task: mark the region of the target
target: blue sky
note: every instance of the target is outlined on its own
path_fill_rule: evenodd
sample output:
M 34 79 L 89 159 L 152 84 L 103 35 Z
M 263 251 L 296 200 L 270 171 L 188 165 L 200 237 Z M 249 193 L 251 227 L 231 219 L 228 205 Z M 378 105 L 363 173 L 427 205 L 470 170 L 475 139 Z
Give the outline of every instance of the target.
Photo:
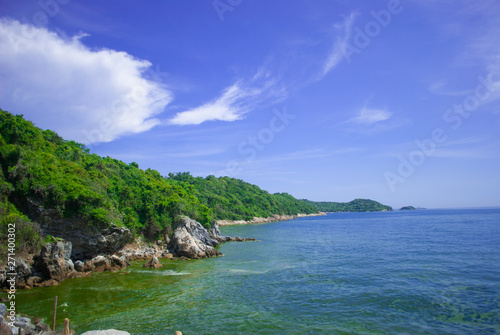
M 31 0 L 3 2 L 0 9 L 0 107 L 33 121 L 38 127 L 54 129 L 64 137 L 86 143 L 93 153 L 139 164 L 141 168 L 153 168 L 166 175 L 170 172 L 190 171 L 194 176 L 228 175 L 257 185 L 270 192 L 287 192 L 298 198 L 331 201 L 349 201 L 355 198 L 370 198 L 398 208 L 406 204 L 430 208 L 500 205 L 500 22 L 500 4 L 496 1 L 345 1 L 263 1 L 259 0 L 173 1 L 121 1 Z

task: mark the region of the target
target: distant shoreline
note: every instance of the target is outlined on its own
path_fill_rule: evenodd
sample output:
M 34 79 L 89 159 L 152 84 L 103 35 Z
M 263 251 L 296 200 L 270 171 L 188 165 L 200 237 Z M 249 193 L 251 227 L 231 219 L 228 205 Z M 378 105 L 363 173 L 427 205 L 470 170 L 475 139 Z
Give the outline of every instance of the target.
M 236 225 L 259 224 L 271 222 L 284 221 L 291 220 L 303 217 L 322 216 L 327 215 L 323 211 L 318 213 L 306 214 L 301 213 L 294 215 L 274 215 L 270 217 L 255 217 L 251 220 L 217 220 L 217 224 L 220 226 Z

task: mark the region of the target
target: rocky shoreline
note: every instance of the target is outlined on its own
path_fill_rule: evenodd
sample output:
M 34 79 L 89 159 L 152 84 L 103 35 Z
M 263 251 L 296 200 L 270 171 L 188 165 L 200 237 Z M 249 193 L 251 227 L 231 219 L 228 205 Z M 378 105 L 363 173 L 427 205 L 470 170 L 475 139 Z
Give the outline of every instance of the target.
M 187 217 L 182 217 L 171 238 L 164 236 L 162 240 L 151 243 L 145 243 L 141 237 L 125 245 L 123 241 L 129 241 L 128 237 L 124 238 L 116 232 L 120 231 L 127 236 L 131 233 L 126 228 L 116 229 L 111 239 L 112 249 L 106 247 L 106 238 L 102 238 L 100 242 L 103 247 L 103 252 L 90 258 L 79 258 L 79 255 L 89 255 L 88 251 L 84 249 L 83 244 L 79 241 L 78 245 L 79 251 L 75 253 L 73 247 L 73 241 L 55 237 L 52 242 L 44 245 L 39 253 L 32 257 L 16 259 L 16 267 L 13 272 L 17 274 L 14 283 L 8 281 L 6 268 L 0 270 L 0 286 L 5 292 L 14 287 L 18 289 L 29 289 L 35 287 L 45 287 L 57 285 L 65 279 L 90 276 L 93 272 L 118 271 L 130 266 L 130 261 L 139 260 L 150 260 L 154 258 L 173 259 L 197 259 L 222 256 L 222 253 L 215 248 L 218 244 L 233 241 L 256 241 L 255 239 L 249 238 L 222 236 L 216 222 L 214 222 L 210 230 L 205 229 L 200 223 Z M 115 241 L 122 241 L 122 245 L 117 245 Z M 105 253 L 106 249 L 111 250 L 111 253 Z M 95 249 L 95 244 L 90 247 Z
M 251 220 L 237 220 L 233 221 L 229 220 L 217 220 L 217 224 L 220 226 L 235 225 L 258 224 L 273 222 L 291 220 L 304 217 L 321 216 L 327 215 L 323 211 L 318 213 L 306 214 L 301 213 L 294 215 L 278 215 L 276 214 L 270 217 L 255 217 Z

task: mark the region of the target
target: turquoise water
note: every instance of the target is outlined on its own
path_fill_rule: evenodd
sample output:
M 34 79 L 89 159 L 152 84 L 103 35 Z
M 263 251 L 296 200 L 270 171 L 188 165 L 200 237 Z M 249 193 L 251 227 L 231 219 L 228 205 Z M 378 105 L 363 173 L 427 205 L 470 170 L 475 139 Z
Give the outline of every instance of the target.
M 139 261 L 120 273 L 100 273 L 88 278 L 68 280 L 55 287 L 18 292 L 18 308 L 28 314 L 41 316 L 50 321 L 54 295 L 59 296 L 58 323 L 68 316 L 78 332 L 93 329 L 115 328 L 128 331 L 133 334 L 170 334 L 179 329 L 184 335 L 195 334 L 492 334 L 500 332 L 500 209 L 470 209 L 465 210 L 434 210 L 364 213 L 338 213 L 269 224 L 223 227 L 223 234 L 258 238 L 260 242 L 226 243 L 220 249 L 226 257 L 202 260 L 182 261 L 161 260 L 165 267 L 157 270 L 143 269 Z

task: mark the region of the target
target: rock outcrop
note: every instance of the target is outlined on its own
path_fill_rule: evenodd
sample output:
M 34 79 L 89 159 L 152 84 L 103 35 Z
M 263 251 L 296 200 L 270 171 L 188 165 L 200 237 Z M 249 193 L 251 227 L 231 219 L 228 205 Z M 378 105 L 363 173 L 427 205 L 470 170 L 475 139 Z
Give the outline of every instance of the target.
M 185 257 L 195 259 L 213 257 L 222 255 L 219 251 L 214 248 L 219 243 L 216 239 L 212 238 L 206 229 L 198 222 L 189 218 L 184 216 L 181 220 L 174 232 L 173 236 L 170 242 L 171 249 L 173 254 L 178 257 Z
M 21 209 L 23 213 L 27 213 L 28 217 L 40 225 L 40 229 L 44 235 L 50 235 L 61 238 L 72 243 L 72 251 L 71 258 L 74 260 L 90 259 L 98 255 L 105 254 L 114 254 L 133 240 L 130 230 L 124 227 L 119 227 L 115 225 L 103 226 L 98 225 L 81 218 L 64 218 L 59 211 L 55 209 L 45 209 L 39 201 L 28 198 L 19 198 L 13 197 L 12 201 Z
M 42 248 L 40 254 L 34 257 L 34 265 L 35 271 L 40 273 L 42 278 L 49 281 L 51 279 L 60 282 L 69 277 L 75 272 L 73 261 L 71 260 L 72 246 L 72 242 L 62 241 L 57 241 L 45 244 Z
M 177 228 L 175 229 L 174 234 L 170 242 L 170 246 L 174 255 L 178 257 L 183 257 L 196 259 L 201 258 L 213 257 L 223 255 L 214 247 L 221 243 L 231 241 L 256 241 L 256 239 L 250 238 L 242 239 L 244 238 L 236 237 L 222 236 L 219 228 L 217 222 L 213 221 L 211 227 L 208 231 L 198 222 L 187 217 L 183 217 Z

